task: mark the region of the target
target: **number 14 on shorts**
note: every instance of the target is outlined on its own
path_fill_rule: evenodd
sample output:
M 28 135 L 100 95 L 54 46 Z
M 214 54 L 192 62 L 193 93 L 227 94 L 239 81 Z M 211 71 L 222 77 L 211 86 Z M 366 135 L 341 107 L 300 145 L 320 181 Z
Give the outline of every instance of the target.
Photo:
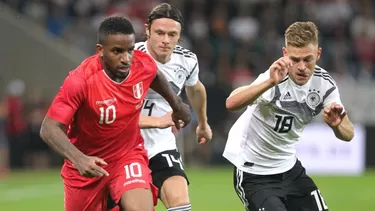
M 175 156 L 170 154 L 160 154 L 164 157 L 165 157 L 169 167 L 173 167 L 173 163 L 174 163 L 178 164 L 182 171 L 183 170 L 184 170 L 182 162 L 180 158 L 175 158 Z

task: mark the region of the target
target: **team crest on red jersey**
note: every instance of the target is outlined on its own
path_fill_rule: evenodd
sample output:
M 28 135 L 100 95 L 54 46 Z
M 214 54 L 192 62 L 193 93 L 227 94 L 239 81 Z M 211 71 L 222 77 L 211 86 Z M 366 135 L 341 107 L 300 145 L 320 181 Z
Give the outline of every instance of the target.
M 133 94 L 136 99 L 140 99 L 142 97 L 144 89 L 143 91 L 143 83 L 142 81 L 134 85 L 133 86 Z

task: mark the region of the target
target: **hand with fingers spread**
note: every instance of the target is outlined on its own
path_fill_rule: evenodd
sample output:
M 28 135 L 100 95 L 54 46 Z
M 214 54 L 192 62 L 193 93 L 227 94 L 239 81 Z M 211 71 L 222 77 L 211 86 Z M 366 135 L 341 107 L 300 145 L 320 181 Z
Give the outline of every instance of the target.
M 102 159 L 97 157 L 89 156 L 84 156 L 75 162 L 74 163 L 81 175 L 85 177 L 96 177 L 109 176 L 109 174 L 106 170 L 99 166 L 107 165 L 107 163 Z
M 281 57 L 272 64 L 269 69 L 270 71 L 270 79 L 272 82 L 272 83 L 276 85 L 277 84 L 282 80 L 285 78 L 288 73 L 289 68 L 292 67 L 293 64 L 291 60 L 287 57 Z
M 336 127 L 341 123 L 343 119 L 346 115 L 346 112 L 344 112 L 344 109 L 342 105 L 336 103 L 332 103 L 329 107 L 325 108 L 323 112 L 323 118 L 326 123 L 331 127 Z

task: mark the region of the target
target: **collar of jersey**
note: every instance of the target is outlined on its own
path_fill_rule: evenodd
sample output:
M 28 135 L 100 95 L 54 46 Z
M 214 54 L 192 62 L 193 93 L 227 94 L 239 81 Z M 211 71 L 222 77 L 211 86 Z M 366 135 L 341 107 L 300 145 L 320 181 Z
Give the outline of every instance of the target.
M 102 71 L 104 75 L 105 75 L 107 79 L 116 84 L 120 85 L 124 83 L 130 76 L 131 74 L 131 70 L 129 70 L 129 73 L 126 78 L 122 81 L 121 82 L 117 82 L 111 79 L 107 74 L 104 69 Z

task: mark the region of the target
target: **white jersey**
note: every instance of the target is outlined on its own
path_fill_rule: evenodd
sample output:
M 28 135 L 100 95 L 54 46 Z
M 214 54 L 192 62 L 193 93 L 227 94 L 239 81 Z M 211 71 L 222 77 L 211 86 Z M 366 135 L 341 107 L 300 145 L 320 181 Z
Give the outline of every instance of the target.
M 177 45 L 173 51 L 170 61 L 164 64 L 160 63 L 155 60 L 159 70 L 163 73 L 175 92 L 179 95 L 184 86 L 193 86 L 199 81 L 199 72 L 198 61 L 196 55 L 190 51 L 182 47 Z M 168 150 L 177 149 L 176 140 L 171 128 L 171 127 L 164 129 L 141 129 L 141 134 L 145 142 L 145 146 L 148 151 L 149 159 L 161 152 Z M 150 89 L 145 99 L 141 113 L 141 115 L 146 115 L 150 116 L 161 117 L 172 110 L 172 109 L 166 100 L 156 92 Z M 147 47 L 147 41 L 145 42 L 139 42 L 135 44 L 135 49 L 142 51 L 149 54 Z
M 227 143 L 223 155 L 240 170 L 253 174 L 264 175 L 276 174 L 285 172 L 291 169 L 297 160 L 296 155 L 296 145 L 305 126 L 311 122 L 322 110 L 334 102 L 342 105 L 338 89 L 334 79 L 323 69 L 316 65 L 313 75 L 306 84 L 301 86 L 297 85 L 287 76 L 277 85 L 263 93 L 239 118 L 232 127 L 229 133 Z M 252 84 L 258 84 L 270 78 L 269 69 L 256 79 Z

